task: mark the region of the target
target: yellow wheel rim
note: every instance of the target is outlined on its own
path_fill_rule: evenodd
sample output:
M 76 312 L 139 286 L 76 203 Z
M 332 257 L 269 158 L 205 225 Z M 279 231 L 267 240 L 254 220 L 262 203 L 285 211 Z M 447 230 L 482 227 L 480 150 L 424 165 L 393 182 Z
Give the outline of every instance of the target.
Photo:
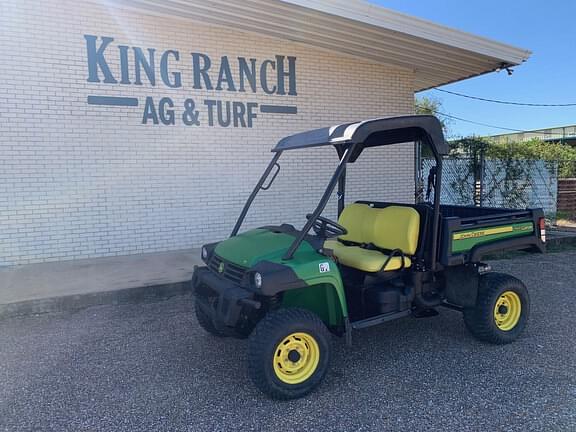
M 494 309 L 494 316 L 495 322 L 498 328 L 503 331 L 508 331 L 513 329 L 517 324 L 521 316 L 522 308 L 520 297 L 515 292 L 507 291 L 500 295 L 496 302 Z
M 317 368 L 320 358 L 320 352 L 318 344 L 312 336 L 306 333 L 300 332 L 290 334 L 281 341 L 276 348 L 273 361 L 274 372 L 280 381 L 289 384 L 299 384 L 305 381 L 311 377 Z

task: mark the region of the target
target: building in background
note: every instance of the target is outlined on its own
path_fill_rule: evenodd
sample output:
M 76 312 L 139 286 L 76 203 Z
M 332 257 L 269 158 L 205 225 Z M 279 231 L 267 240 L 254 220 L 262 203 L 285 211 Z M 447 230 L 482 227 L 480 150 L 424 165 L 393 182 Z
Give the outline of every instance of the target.
M 191 248 L 228 235 L 247 195 L 270 157 L 270 150 L 280 137 L 303 130 L 362 119 L 413 113 L 414 92 L 523 63 L 530 52 L 357 1 L 245 0 L 214 1 L 66 0 L 3 0 L 0 9 L 0 266 Z M 336 153 L 330 149 L 313 149 L 304 157 L 295 153 L 283 159 L 282 172 L 273 189 L 256 201 L 245 226 L 287 222 L 301 226 L 321 194 L 336 163 Z M 387 147 L 349 168 L 347 198 L 411 202 L 414 198 L 414 166 L 412 145 Z
M 490 141 L 501 144 L 516 142 L 524 142 L 533 139 L 537 139 L 550 142 L 557 142 L 574 146 L 576 143 L 576 125 L 566 125 L 568 126 L 563 126 L 531 130 L 527 131 L 493 135 L 487 136 Z

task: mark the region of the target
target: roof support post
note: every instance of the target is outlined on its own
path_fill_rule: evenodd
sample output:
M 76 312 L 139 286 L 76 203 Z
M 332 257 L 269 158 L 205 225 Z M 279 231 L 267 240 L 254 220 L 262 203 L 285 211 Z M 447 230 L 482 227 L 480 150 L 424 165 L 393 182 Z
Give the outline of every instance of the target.
M 436 178 L 434 190 L 434 203 L 433 226 L 433 231 L 431 253 L 431 267 L 432 271 L 436 271 L 438 254 L 437 248 L 440 229 L 439 225 L 440 223 L 440 204 L 441 196 L 442 174 L 442 165 L 443 161 L 442 157 L 433 146 L 431 146 L 436 160 Z
M 346 177 L 346 166 L 344 166 L 342 173 L 338 181 L 338 189 L 337 193 L 338 205 L 338 217 L 340 216 L 344 209 L 345 205 L 345 199 Z

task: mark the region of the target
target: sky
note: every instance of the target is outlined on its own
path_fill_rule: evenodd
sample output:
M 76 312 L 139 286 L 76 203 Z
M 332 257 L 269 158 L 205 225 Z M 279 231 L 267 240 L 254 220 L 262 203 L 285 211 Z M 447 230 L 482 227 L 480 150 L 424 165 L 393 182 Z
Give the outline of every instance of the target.
M 445 86 L 441 88 L 480 97 L 532 103 L 576 103 L 576 1 L 570 0 L 523 0 L 504 1 L 500 0 L 463 1 L 459 0 L 370 0 L 370 2 L 393 10 L 532 51 L 530 59 L 515 69 L 511 77 L 505 72 L 493 73 Z M 417 94 L 431 96 L 441 101 L 444 112 L 454 116 L 498 126 L 526 130 L 576 124 L 576 106 L 559 108 L 508 106 L 471 100 L 431 90 Z M 449 120 L 449 132 L 452 137 L 474 135 L 487 135 L 503 133 L 508 131 Z

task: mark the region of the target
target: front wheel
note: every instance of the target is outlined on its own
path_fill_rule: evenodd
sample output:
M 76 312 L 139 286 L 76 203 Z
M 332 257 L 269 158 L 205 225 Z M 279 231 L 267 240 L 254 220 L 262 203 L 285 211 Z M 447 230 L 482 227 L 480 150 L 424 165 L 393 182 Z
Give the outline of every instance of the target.
M 287 308 L 271 312 L 258 323 L 251 335 L 249 340 L 248 371 L 253 382 L 262 391 L 275 399 L 292 399 L 304 396 L 319 385 L 327 372 L 331 354 L 330 339 L 330 334 L 322 321 L 314 314 L 306 310 L 294 308 Z
M 488 273 L 480 277 L 478 297 L 475 307 L 464 309 L 464 321 L 469 331 L 480 340 L 496 344 L 508 344 L 518 338 L 527 325 L 530 309 L 530 301 L 527 289 L 521 281 L 509 275 L 501 273 Z

